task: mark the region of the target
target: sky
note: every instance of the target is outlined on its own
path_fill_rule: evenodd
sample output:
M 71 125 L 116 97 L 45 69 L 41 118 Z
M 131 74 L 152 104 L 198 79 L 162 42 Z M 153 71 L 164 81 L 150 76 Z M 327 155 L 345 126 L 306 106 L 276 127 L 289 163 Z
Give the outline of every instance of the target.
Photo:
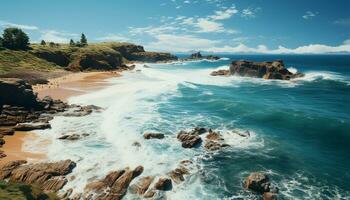
M 220 53 L 262 53 L 277 54 L 284 53 L 288 54 L 323 53 L 350 53 L 350 0 L 211 0 L 62 0 L 58 1 L 40 0 L 2 0 L 0 4 L 0 31 L 8 27 L 19 27 L 29 35 L 32 43 L 38 42 L 42 40 L 62 43 L 67 42 L 71 39 L 78 40 L 82 32 L 86 35 L 89 42 L 118 41 L 131 42 L 145 46 L 146 50 L 175 52 L 204 51 Z

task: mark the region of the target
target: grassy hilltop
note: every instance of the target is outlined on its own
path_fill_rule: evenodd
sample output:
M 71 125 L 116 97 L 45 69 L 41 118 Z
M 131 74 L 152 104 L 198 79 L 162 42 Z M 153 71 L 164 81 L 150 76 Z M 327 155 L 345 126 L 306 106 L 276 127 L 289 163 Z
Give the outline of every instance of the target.
M 57 69 L 64 69 L 72 71 L 93 70 L 104 70 L 115 69 L 125 63 L 132 61 L 155 62 L 160 61 L 173 60 L 177 58 L 168 53 L 145 52 L 142 46 L 135 45 L 130 43 L 107 42 L 105 43 L 93 43 L 83 47 L 77 47 L 66 44 L 59 44 L 56 46 L 52 46 L 36 44 L 30 45 L 30 49 L 25 51 L 19 50 L 8 50 L 10 49 L 0 50 L 0 73 L 12 72 L 20 70 L 51 71 Z

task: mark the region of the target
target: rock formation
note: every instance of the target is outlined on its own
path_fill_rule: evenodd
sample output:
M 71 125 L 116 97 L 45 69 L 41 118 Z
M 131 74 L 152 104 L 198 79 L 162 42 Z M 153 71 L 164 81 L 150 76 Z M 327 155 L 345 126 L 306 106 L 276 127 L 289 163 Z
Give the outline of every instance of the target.
M 25 165 L 26 161 L 11 161 L 0 166 L 0 179 L 3 180 L 8 179 L 13 182 L 17 182 L 21 183 L 38 185 L 39 187 L 45 191 L 49 191 L 56 192 L 62 188 L 67 182 L 66 175 L 72 172 L 76 165 L 73 161 L 69 160 L 65 160 L 57 162 L 49 163 L 27 164 Z
M 177 136 L 177 139 L 182 142 L 182 147 L 187 148 L 192 148 L 201 144 L 202 142 L 202 140 L 200 136 L 197 135 L 199 134 L 195 134 L 188 132 L 184 131 L 180 131 Z
M 130 184 L 133 179 L 137 177 L 143 172 L 143 168 L 142 166 L 138 166 L 133 170 L 126 168 L 122 170 L 120 170 L 114 171 L 108 174 L 104 179 L 88 184 L 85 188 L 85 199 L 110 199 L 117 200 L 122 199 L 124 195 L 125 195 Z
M 255 62 L 247 61 L 241 60 L 243 61 L 233 61 L 230 65 L 230 66 L 229 70 L 221 70 L 212 72 L 211 75 L 215 76 L 224 75 L 234 75 L 250 77 L 269 79 L 288 80 L 304 76 L 302 73 L 293 73 L 288 70 L 285 66 L 282 60 L 279 60 L 271 62 Z
M 274 186 L 271 185 L 269 178 L 266 174 L 255 172 L 253 173 L 251 173 L 246 179 L 244 183 L 244 188 L 252 190 L 252 191 L 263 195 L 264 200 L 270 200 L 277 199 L 278 188 Z
M 164 134 L 160 133 L 144 133 L 144 135 L 143 135 L 145 139 L 163 139 L 164 138 Z
M 213 60 L 219 60 L 220 58 L 221 57 L 211 55 L 205 56 L 201 56 L 203 55 L 199 52 L 198 52 L 191 54 L 188 60 L 198 60 L 202 59 Z

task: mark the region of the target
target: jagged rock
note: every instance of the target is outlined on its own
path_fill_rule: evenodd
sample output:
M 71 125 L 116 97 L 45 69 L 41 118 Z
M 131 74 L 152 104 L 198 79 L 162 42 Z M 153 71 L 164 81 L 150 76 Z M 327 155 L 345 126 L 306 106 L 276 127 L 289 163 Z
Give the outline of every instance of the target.
M 202 59 L 203 57 L 200 52 L 195 52 L 197 53 L 194 53 L 190 55 L 190 59 Z
M 30 184 L 36 184 L 42 189 L 46 191 L 53 191 L 55 192 L 61 189 L 67 182 L 65 175 L 69 174 L 74 169 L 76 165 L 73 161 L 69 160 L 64 160 L 66 161 L 62 161 L 51 163 L 40 163 L 36 164 L 24 165 L 25 161 L 12 161 L 0 167 L 0 178 L 2 179 L 9 178 L 10 181 L 23 183 Z
M 160 133 L 144 133 L 143 137 L 146 139 L 163 139 L 164 138 L 164 134 Z
M 113 199 L 117 200 L 122 199 L 122 198 L 126 193 L 128 188 L 131 181 L 138 176 L 143 172 L 143 166 L 139 166 L 134 169 L 135 170 L 130 170 L 129 168 L 123 169 L 125 170 L 120 170 L 109 173 L 103 180 L 98 181 L 88 184 L 85 188 L 85 196 L 87 197 L 91 197 L 92 195 L 92 199 Z
M 78 134 L 74 134 L 70 135 L 64 135 L 58 138 L 58 139 L 63 140 L 78 140 L 82 137 Z
M 230 75 L 230 71 L 228 70 L 216 70 L 218 71 L 214 71 L 209 75 L 216 76 L 226 76 Z
M 144 195 L 150 186 L 154 179 L 154 177 L 152 176 L 148 176 L 140 178 L 138 182 L 130 187 L 130 188 L 132 192 L 141 196 L 142 195 Z
M 189 172 L 185 167 L 181 166 L 177 168 L 176 169 L 171 171 L 169 174 L 170 178 L 177 184 L 178 184 L 184 181 L 185 180 L 183 175 L 188 174 L 189 174 Z
M 255 172 L 253 173 L 251 173 L 247 178 L 244 184 L 244 188 L 247 189 L 249 189 L 260 194 L 264 194 L 263 193 L 272 191 L 272 192 L 276 193 L 278 192 L 278 188 L 276 187 L 272 187 L 270 181 L 269 183 L 269 178 L 266 174 Z
M 154 188 L 157 190 L 168 191 L 172 189 L 172 183 L 171 179 L 162 177 L 161 178 L 160 177 L 156 183 L 155 182 Z
M 200 145 L 202 141 L 201 137 L 200 137 L 197 135 L 196 134 L 194 135 L 190 133 L 188 133 L 184 131 L 179 131 L 181 132 L 177 135 L 177 139 L 182 142 L 182 147 L 187 148 L 191 148 Z
M 294 74 L 290 72 L 287 68 L 286 69 L 282 60 L 279 60 L 271 62 L 256 62 L 246 61 L 242 60 L 244 61 L 233 61 L 230 66 L 229 70 L 231 75 L 235 75 L 252 77 L 268 79 L 272 79 L 289 80 L 295 78 L 301 77 L 304 75 L 301 73 L 296 73 Z
M 208 136 L 207 134 L 206 139 L 211 140 L 223 140 L 220 134 L 220 133 L 212 131 L 213 130 L 210 130 Z
M 51 125 L 48 123 L 25 123 L 21 124 L 17 124 L 13 129 L 16 131 L 28 131 L 42 129 L 47 129 L 51 128 Z
M 204 146 L 205 148 L 209 150 L 214 151 L 221 149 L 222 145 L 221 147 L 221 144 L 215 141 L 209 140 L 207 140 Z

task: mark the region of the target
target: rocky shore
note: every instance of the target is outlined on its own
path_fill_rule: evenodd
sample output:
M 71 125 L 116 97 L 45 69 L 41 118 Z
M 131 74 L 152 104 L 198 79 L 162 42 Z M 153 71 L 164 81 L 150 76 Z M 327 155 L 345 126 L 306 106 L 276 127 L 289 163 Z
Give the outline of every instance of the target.
M 213 76 L 229 76 L 234 75 L 248 77 L 261 78 L 266 79 L 289 80 L 296 78 L 302 77 L 305 75 L 299 72 L 295 73 L 290 72 L 285 66 L 282 60 L 278 60 L 271 62 L 256 62 L 241 60 L 243 61 L 233 61 L 230 65 L 229 69 L 225 70 L 221 70 L 215 71 L 210 74 Z

